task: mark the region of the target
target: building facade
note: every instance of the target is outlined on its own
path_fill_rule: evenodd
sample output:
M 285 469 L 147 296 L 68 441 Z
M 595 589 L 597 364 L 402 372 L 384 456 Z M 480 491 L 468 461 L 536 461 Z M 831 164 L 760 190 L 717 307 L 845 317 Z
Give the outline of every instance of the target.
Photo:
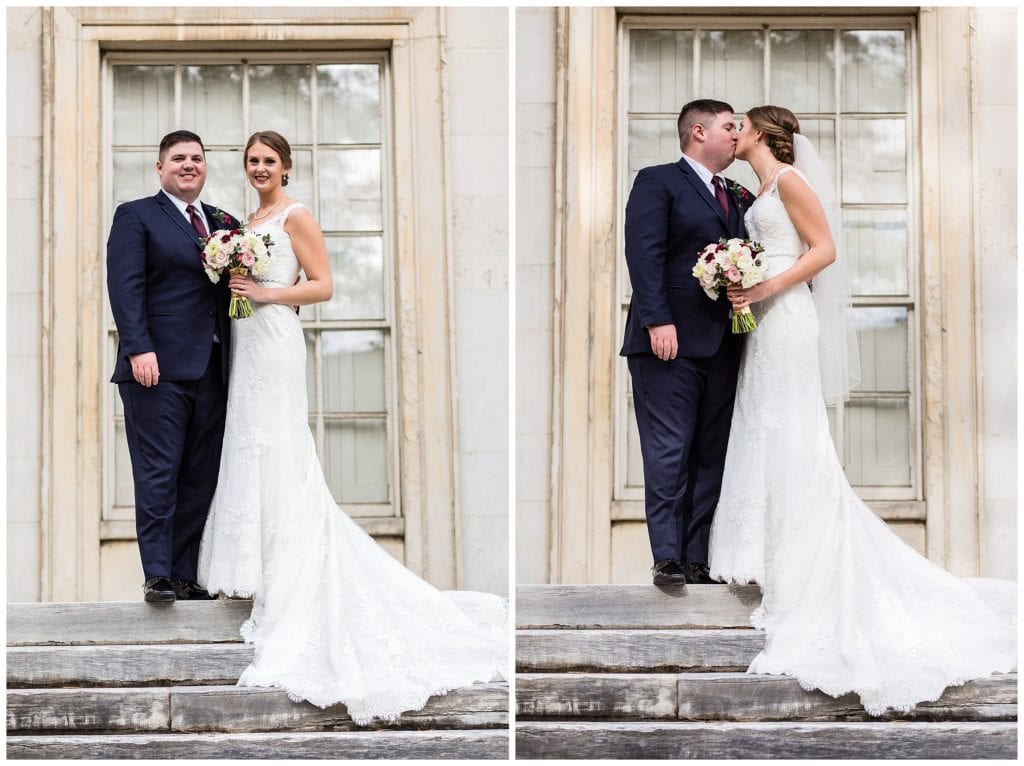
M 911 545 L 957 575 L 1016 577 L 1016 11 L 1012 8 L 719 8 L 627 9 L 573 7 L 517 10 L 517 581 L 523 583 L 649 583 L 651 559 L 643 510 L 643 476 L 625 361 L 617 356 L 630 292 L 623 256 L 622 220 L 626 197 L 639 168 L 680 158 L 674 121 L 683 103 L 697 97 L 729 100 L 738 112 L 763 102 L 789 106 L 836 175 L 864 379 L 848 403 L 829 412 L 833 436 L 849 479 L 863 498 Z M 756 189 L 755 176 L 738 161 L 724 175 Z
M 437 586 L 508 593 L 508 263 L 508 12 L 504 9 L 436 8 L 53 8 L 8 8 L 8 270 L 8 597 L 9 601 L 138 600 L 142 577 L 135 539 L 131 476 L 116 388 L 108 382 L 117 338 L 105 292 L 105 242 L 115 205 L 157 191 L 156 144 L 170 130 L 187 127 L 204 136 L 209 170 L 203 198 L 241 217 L 256 202 L 243 177 L 241 148 L 250 132 L 273 128 L 290 139 L 295 160 L 288 192 L 311 208 L 323 228 L 335 278 L 334 299 L 301 312 L 307 342 L 310 425 L 336 502 L 402 562 Z

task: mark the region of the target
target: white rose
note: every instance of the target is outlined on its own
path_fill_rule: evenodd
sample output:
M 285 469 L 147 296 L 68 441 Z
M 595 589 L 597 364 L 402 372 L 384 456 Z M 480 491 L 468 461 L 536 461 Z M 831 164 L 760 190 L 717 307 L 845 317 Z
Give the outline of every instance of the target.
M 751 268 L 753 264 L 753 260 L 749 252 L 745 253 L 741 252 L 736 261 L 736 264 L 739 269 L 744 272 Z
M 758 284 L 763 281 L 762 275 L 756 271 L 751 271 L 743 274 L 741 282 L 741 286 L 744 288 L 748 288 Z

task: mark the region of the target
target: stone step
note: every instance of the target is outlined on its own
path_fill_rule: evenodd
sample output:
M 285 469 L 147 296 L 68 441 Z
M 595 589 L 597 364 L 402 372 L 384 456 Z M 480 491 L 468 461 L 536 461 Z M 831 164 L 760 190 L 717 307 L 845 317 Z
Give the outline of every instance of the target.
M 521 630 L 516 632 L 516 663 L 518 671 L 535 673 L 596 671 L 603 672 L 665 672 L 693 670 L 721 671 L 745 670 L 764 645 L 764 633 L 750 629 L 640 630 Z
M 516 627 L 523 629 L 577 629 L 581 628 L 614 629 L 642 628 L 663 629 L 734 627 L 750 627 L 750 614 L 760 604 L 761 592 L 757 586 L 697 585 L 657 587 L 652 585 L 528 585 L 516 587 Z
M 510 753 L 507 730 L 469 730 L 465 731 L 380 731 L 293 733 L 88 735 L 40 736 L 7 736 L 7 758 L 12 759 L 199 759 L 207 758 L 232 759 L 507 759 Z
M 1017 759 L 1017 724 L 1013 722 L 907 722 L 743 723 L 635 722 L 516 722 L 516 759 L 704 759 L 713 760 L 742 758 L 759 759 Z
M 701 673 L 586 673 L 518 674 L 516 678 L 517 721 L 529 719 L 612 719 L 704 721 L 847 720 L 876 720 L 867 715 L 854 693 L 835 698 L 819 691 L 806 692 L 793 677 L 705 672 Z M 992 676 L 947 689 L 939 700 L 920 704 L 911 714 L 893 714 L 885 718 L 905 720 L 1017 720 L 1017 673 Z
M 66 646 L 38 646 L 8 647 L 7 652 L 7 688 L 62 687 L 155 686 L 233 684 L 252 660 L 253 646 L 236 643 L 218 644 L 169 644 Z
M 251 601 L 242 599 L 218 599 L 213 601 L 184 601 L 165 604 L 150 604 L 142 602 L 20 603 L 7 605 L 7 646 L 59 645 L 240 642 L 239 628 L 251 611 Z
M 28 689 L 7 691 L 7 733 L 110 732 L 209 732 L 363 730 L 352 722 L 343 704 L 321 709 L 311 704 L 292 702 L 283 690 L 232 686 L 188 686 L 184 687 L 119 689 Z M 474 684 L 431 699 L 422 710 L 407 713 L 395 722 L 380 722 L 369 728 L 436 729 L 471 729 L 508 727 L 509 687 L 506 683 Z

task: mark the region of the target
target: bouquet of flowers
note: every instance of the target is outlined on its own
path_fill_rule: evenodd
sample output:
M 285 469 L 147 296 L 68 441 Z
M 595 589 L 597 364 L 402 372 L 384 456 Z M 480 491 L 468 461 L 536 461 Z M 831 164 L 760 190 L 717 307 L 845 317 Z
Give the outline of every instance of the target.
M 719 242 L 707 245 L 699 254 L 692 273 L 711 300 L 717 300 L 721 288 L 735 284 L 748 289 L 764 280 L 761 255 L 763 248 L 758 242 L 738 238 L 727 239 L 722 238 Z M 756 328 L 756 321 L 750 309 L 746 307 L 732 317 L 732 333 L 746 333 Z
M 215 230 L 207 240 L 202 255 L 204 268 L 211 281 L 215 284 L 220 281 L 220 276 L 226 268 L 231 275 L 258 275 L 263 273 L 269 265 L 270 257 L 270 249 L 274 244 L 269 234 L 259 235 L 244 228 Z M 228 313 L 231 318 L 244 318 L 251 317 L 253 313 L 251 303 L 244 297 L 232 295 Z

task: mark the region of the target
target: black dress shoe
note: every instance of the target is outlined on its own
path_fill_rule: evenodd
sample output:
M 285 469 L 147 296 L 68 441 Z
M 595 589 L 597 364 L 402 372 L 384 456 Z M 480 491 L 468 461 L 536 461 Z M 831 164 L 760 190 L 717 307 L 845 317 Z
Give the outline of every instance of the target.
M 688 580 L 679 561 L 671 559 L 664 559 L 655 562 L 652 568 L 654 585 L 685 585 Z
M 167 602 L 174 602 L 176 599 L 175 591 L 169 578 L 160 576 L 156 576 L 147 579 L 144 584 L 144 598 L 146 602 L 156 603 Z
M 217 598 L 217 595 L 212 595 L 194 581 L 181 579 L 172 579 L 171 583 L 178 600 L 213 600 Z
M 708 565 L 703 563 L 687 563 L 682 565 L 682 570 L 685 574 L 687 581 L 693 584 L 717 584 L 717 581 L 710 578 Z

